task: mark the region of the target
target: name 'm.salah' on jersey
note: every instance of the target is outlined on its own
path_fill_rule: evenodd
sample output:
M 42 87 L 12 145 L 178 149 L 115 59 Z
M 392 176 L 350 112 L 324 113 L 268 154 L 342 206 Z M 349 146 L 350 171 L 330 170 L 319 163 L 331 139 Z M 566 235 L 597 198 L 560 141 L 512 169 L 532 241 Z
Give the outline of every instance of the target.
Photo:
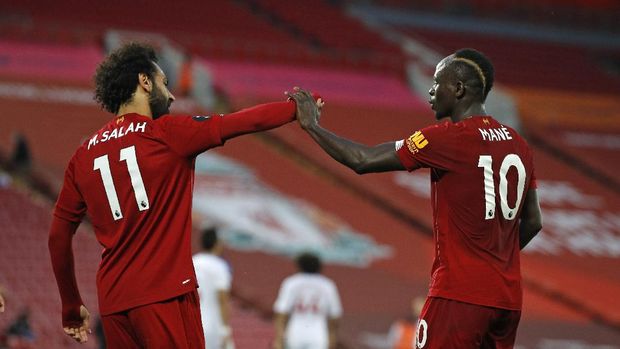
M 137 114 L 128 114 L 113 119 L 82 145 L 72 157 L 65 173 L 64 184 L 54 211 L 55 217 L 78 223 L 87 213 L 91 221 L 98 241 L 104 248 L 97 276 L 99 307 L 102 316 L 138 306 L 168 299 L 194 290 L 197 286 L 193 267 L 190 242 L 193 177 L 195 156 L 208 149 L 222 144 L 221 127 L 222 117 L 163 116 L 156 120 Z
M 476 116 L 456 123 L 446 122 L 421 129 L 406 139 L 396 142 L 397 155 L 404 167 L 411 171 L 423 167 L 431 168 L 431 193 L 435 255 L 432 271 L 429 295 L 475 304 L 515 310 L 520 310 L 522 305 L 519 238 L 518 229 L 520 212 L 528 189 L 536 187 L 532 153 L 526 142 L 512 128 L 505 126 L 488 116 Z

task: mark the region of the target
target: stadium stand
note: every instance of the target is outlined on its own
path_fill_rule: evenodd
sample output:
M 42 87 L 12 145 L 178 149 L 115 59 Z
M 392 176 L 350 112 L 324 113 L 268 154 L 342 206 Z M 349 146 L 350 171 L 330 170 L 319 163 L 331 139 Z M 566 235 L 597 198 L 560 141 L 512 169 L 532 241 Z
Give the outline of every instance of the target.
M 308 1 L 299 7 L 308 13 L 325 14 L 325 22 L 313 22 L 282 2 L 267 0 L 210 2 L 208 8 L 193 0 L 179 4 L 137 1 L 130 4 L 114 0 L 85 9 L 65 0 L 48 9 L 36 1 L 1 3 L 0 39 L 0 57 L 13 57 L 11 47 L 16 51 L 69 53 L 84 64 L 69 75 L 72 65 L 47 65 L 49 58 L 24 63 L 19 74 L 0 58 L 0 153 L 9 154 L 15 132 L 21 132 L 28 142 L 39 178 L 49 186 L 52 195 L 58 190 L 64 167 L 75 146 L 109 118 L 90 99 L 89 82 L 94 64 L 102 57 L 101 40 L 107 27 L 165 33 L 216 69 L 237 61 L 250 64 L 269 62 L 263 76 L 281 75 L 317 85 L 308 76 L 327 76 L 330 66 L 359 75 L 365 85 L 355 90 L 373 93 L 367 86 L 379 82 L 399 98 L 362 103 L 343 94 L 327 100 L 322 123 L 339 133 L 368 144 L 402 138 L 433 121 L 419 96 L 401 97 L 403 76 L 393 80 L 371 77 L 364 65 L 347 65 L 342 55 L 361 48 L 371 56 L 401 57 L 392 43 L 383 42 L 380 36 L 342 13 L 342 9 L 322 1 Z M 475 46 L 488 53 L 496 64 L 499 83 L 516 98 L 525 129 L 533 141 L 546 225 L 538 240 L 523 254 L 524 310 L 518 341 L 521 348 L 594 347 L 617 348 L 620 341 L 620 309 L 616 300 L 620 287 L 618 275 L 619 197 L 612 184 L 617 172 L 618 105 L 615 94 L 620 90 L 620 81 L 592 59 L 609 53 L 605 50 L 479 35 L 461 34 L 418 28 L 398 29 L 443 54 L 462 46 Z M 427 175 L 402 173 L 358 176 L 329 159 L 294 124 L 275 131 L 232 141 L 214 153 L 248 167 L 266 187 L 295 201 L 308 202 L 393 251 L 391 256 L 362 268 L 328 264 L 326 273 L 340 285 L 345 313 L 341 332 L 343 348 L 373 348 L 368 338 L 381 337 L 395 318 L 406 313 L 411 296 L 425 293 L 432 256 Z M 30 306 L 37 344 L 45 338 L 47 348 L 71 347 L 59 330 L 59 304 L 45 246 L 51 201 L 15 183 L 0 189 L 0 265 L 11 266 L 0 271 L 0 283 L 10 290 L 8 311 L 0 319 L 0 330 L 4 329 L 20 308 Z M 252 251 L 230 248 L 225 255 L 234 267 L 233 329 L 238 349 L 268 348 L 273 334 L 269 317 L 280 280 L 293 271 L 288 256 L 267 251 Z M 213 75 L 231 99 L 233 109 L 278 97 L 272 92 L 291 87 L 282 79 L 246 83 L 243 90 L 223 80 L 232 75 Z M 87 226 L 79 232 L 80 285 L 91 310 L 96 311 L 94 276 L 100 250 Z M 406 7 L 410 2 L 384 0 L 380 3 Z M 486 16 L 511 15 L 507 10 L 482 13 Z M 322 58 L 327 49 L 339 52 L 336 58 Z M 553 0 L 523 6 L 531 11 Z M 484 9 L 492 1 L 477 1 L 474 5 Z M 148 16 L 137 18 L 133 14 L 146 9 Z M 588 6 L 583 1 L 573 0 L 574 6 Z M 392 77 L 395 70 L 378 68 Z M 242 66 L 229 65 L 228 72 Z M 304 74 L 289 74 L 297 68 Z
M 534 87 L 542 89 L 559 89 L 565 91 L 572 91 L 598 93 L 620 90 L 620 79 L 606 71 L 599 58 L 609 54 L 608 50 L 591 48 L 565 44 L 558 44 L 472 33 L 468 33 L 464 35 L 460 33 L 420 28 L 401 28 L 402 31 L 442 53 L 447 54 L 463 47 L 474 47 L 488 55 L 495 62 L 496 74 L 498 80 L 503 84 L 526 87 Z
M 96 42 L 101 40 L 106 29 L 137 30 L 166 34 L 182 45 L 191 53 L 208 57 L 259 62 L 291 62 L 354 69 L 370 69 L 402 75 L 404 62 L 398 47 L 385 42 L 378 35 L 356 21 L 344 15 L 339 7 L 327 4 L 322 0 L 314 0 L 301 3 L 305 10 L 320 11 L 324 21 L 314 24 L 303 16 L 287 17 L 286 5 L 282 2 L 265 3 L 250 1 L 214 1 L 205 6 L 199 1 L 194 0 L 172 5 L 159 2 L 154 5 L 146 1 L 138 1 L 128 4 L 122 1 L 114 1 L 110 3 L 94 3 L 87 6 L 76 6 L 70 1 L 62 1 L 52 8 L 41 7 L 36 1 L 0 5 L 0 10 L 8 14 L 6 20 L 0 22 L 1 36 L 40 41 Z M 321 28 L 329 23 L 339 27 L 336 32 L 333 27 Z M 148 15 L 142 13 L 146 7 Z M 64 23 L 75 23 L 68 27 Z
M 390 0 L 377 0 L 372 2 L 378 5 L 408 10 L 458 14 L 480 18 L 489 18 L 501 20 L 509 20 L 535 24 L 541 24 L 575 28 L 595 29 L 610 31 L 617 31 L 617 13 L 620 9 L 620 4 L 613 0 L 545 0 L 541 1 L 531 0 L 448 0 L 428 2 L 424 1 Z
M 60 301 L 56 291 L 56 286 L 51 268 L 47 246 L 47 233 L 49 228 L 51 207 L 48 200 L 15 183 L 0 189 L 0 220 L 2 224 L 0 239 L 0 263 L 4 266 L 0 275 L 0 282 L 8 291 L 6 312 L 0 319 L 0 331 L 4 331 L 21 309 L 29 309 L 31 316 L 31 324 L 35 335 L 33 347 L 63 348 L 71 344 L 71 340 L 63 334 L 59 317 L 50 314 L 60 314 Z M 95 275 L 101 250 L 91 234 L 85 229 L 80 229 L 75 240 L 76 270 L 77 277 L 85 301 L 89 303 L 92 311 L 96 314 L 97 309 L 95 283 Z

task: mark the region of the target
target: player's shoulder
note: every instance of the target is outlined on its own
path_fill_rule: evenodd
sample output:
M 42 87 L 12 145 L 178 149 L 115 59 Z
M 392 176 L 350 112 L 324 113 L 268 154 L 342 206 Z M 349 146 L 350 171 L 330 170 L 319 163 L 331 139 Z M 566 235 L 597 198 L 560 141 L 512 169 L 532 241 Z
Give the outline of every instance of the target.
M 460 137 L 462 133 L 467 131 L 467 129 L 463 123 L 454 123 L 450 121 L 443 121 L 427 126 L 414 133 L 410 138 L 417 139 L 418 143 L 422 139 L 427 139 L 431 140 L 438 139 L 445 140 Z
M 287 287 L 292 287 L 301 283 L 305 282 L 307 279 L 307 275 L 308 274 L 299 272 L 288 276 L 283 279 L 282 284 Z
M 225 261 L 221 258 L 212 254 L 204 252 L 198 252 L 192 256 L 192 258 L 195 263 L 199 263 L 213 266 L 218 267 L 226 266 L 226 265 Z
M 298 274 L 297 274 L 299 278 L 307 282 L 311 282 L 315 284 L 318 284 L 329 287 L 336 284 L 330 278 L 322 274 L 318 273 L 300 273 Z
M 507 130 L 513 140 L 519 143 L 525 148 L 529 150 L 531 148 L 530 147 L 527 141 L 521 134 L 518 130 L 513 127 L 512 126 L 501 123 L 498 124 L 503 128 Z
M 325 284 L 326 286 L 336 288 L 336 283 L 330 278 L 324 275 L 320 274 L 319 274 L 321 282 Z

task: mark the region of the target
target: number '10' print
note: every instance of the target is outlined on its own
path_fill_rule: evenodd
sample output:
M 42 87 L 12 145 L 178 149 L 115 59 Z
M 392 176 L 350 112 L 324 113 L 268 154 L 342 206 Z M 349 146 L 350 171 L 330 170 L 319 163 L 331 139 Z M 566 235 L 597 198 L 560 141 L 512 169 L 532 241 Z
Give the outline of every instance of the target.
M 514 220 L 523 197 L 526 177 L 526 170 L 519 156 L 515 154 L 508 154 L 503 160 L 500 167 L 499 176 L 499 192 L 500 204 L 503 217 L 507 220 Z M 485 208 L 485 220 L 493 219 L 495 216 L 496 206 L 496 202 L 495 198 L 496 194 L 492 164 L 493 160 L 491 155 L 481 155 L 477 166 L 483 168 L 484 176 Z M 508 180 L 506 176 L 512 166 L 517 170 L 517 198 L 514 207 L 510 207 L 507 200 L 508 192 Z

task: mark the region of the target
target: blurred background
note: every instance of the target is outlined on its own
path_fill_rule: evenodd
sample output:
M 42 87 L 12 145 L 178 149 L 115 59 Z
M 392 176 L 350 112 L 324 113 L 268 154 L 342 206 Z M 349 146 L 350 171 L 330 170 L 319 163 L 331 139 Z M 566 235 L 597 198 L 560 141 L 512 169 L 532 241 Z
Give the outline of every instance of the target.
M 517 348 L 620 348 L 620 97 L 620 0 L 386 0 L 348 1 L 306 0 L 152 1 L 0 0 L 0 284 L 6 296 L 7 311 L 0 315 L 0 348 L 78 348 L 61 333 L 60 302 L 47 251 L 48 225 L 65 166 L 76 147 L 112 117 L 94 104 L 92 77 L 97 65 L 109 51 L 130 40 L 148 41 L 156 46 L 176 99 L 171 112 L 201 115 L 229 112 L 258 103 L 283 100 L 283 91 L 299 86 L 320 92 L 327 101 L 321 124 L 339 134 L 369 144 L 401 139 L 435 120 L 426 100 L 436 62 L 460 47 L 474 47 L 489 56 L 496 68 L 496 85 L 487 104 L 489 113 L 520 131 L 533 147 L 545 222 L 544 229 L 523 253 L 524 308 L 517 339 Z M 391 348 L 388 332 L 394 323 L 411 315 L 411 300 L 426 294 L 433 255 L 428 171 L 358 176 L 331 160 L 293 123 L 273 131 L 241 137 L 198 157 L 193 217 L 196 229 L 209 224 L 223 226 L 224 256 L 233 268 L 233 332 L 238 349 L 269 348 L 273 337 L 272 305 L 282 278 L 296 271 L 291 258 L 303 249 L 319 250 L 326 265 L 325 274 L 337 283 L 344 307 L 339 348 Z M 84 299 L 95 319 L 97 315 L 95 275 L 101 251 L 88 224 L 81 225 L 74 243 L 78 281 Z M 98 348 L 96 334 L 82 348 Z

